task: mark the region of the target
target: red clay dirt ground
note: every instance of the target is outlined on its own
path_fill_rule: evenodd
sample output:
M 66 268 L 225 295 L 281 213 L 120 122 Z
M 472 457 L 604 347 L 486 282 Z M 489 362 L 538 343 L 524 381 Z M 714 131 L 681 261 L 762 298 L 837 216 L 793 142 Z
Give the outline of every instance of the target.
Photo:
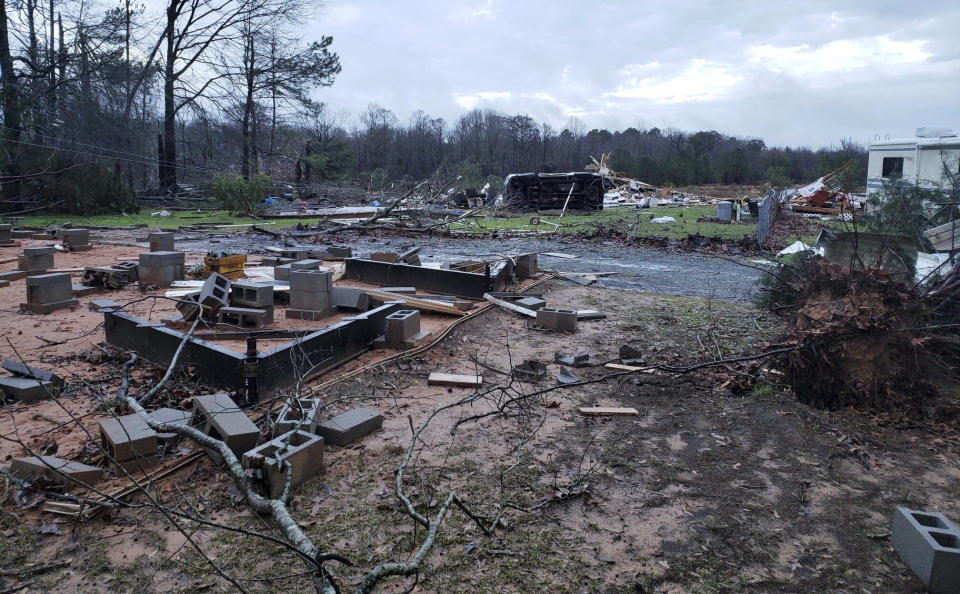
M 889 522 L 895 505 L 934 509 L 960 521 L 957 427 L 910 424 L 862 411 L 819 411 L 798 403 L 770 370 L 745 394 L 731 391 L 741 367 L 684 374 L 632 374 L 521 399 L 505 414 L 451 426 L 469 416 L 489 412 L 512 396 L 554 386 L 558 366 L 550 364 L 546 378 L 535 384 L 514 384 L 502 373 L 525 358 L 552 361 L 554 352 L 589 352 L 594 363 L 613 360 L 621 343 L 641 347 L 648 363 L 686 364 L 714 359 L 718 348 L 726 355 L 757 352 L 780 331 L 779 321 L 749 305 L 585 287 L 552 280 L 541 288 L 552 307 L 605 310 L 607 319 L 581 323 L 574 334 L 544 332 L 497 308 L 462 324 L 434 348 L 414 357 L 378 366 L 319 391 L 328 415 L 359 406 L 379 410 L 386 419 L 382 430 L 347 448 L 327 447 L 324 474 L 307 482 L 290 499 L 294 517 L 320 547 L 351 558 L 355 567 L 327 564 L 347 591 L 377 562 L 409 560 L 425 536 L 400 509 L 394 491 L 395 475 L 415 428 L 437 407 L 472 394 L 470 390 L 426 386 L 430 371 L 482 373 L 490 397 L 439 413 L 424 432 L 406 476 L 406 491 L 420 512 L 430 516 L 452 489 L 477 513 L 491 517 L 503 501 L 534 511 L 508 509 L 489 537 L 456 508 L 448 513 L 435 548 L 417 577 L 384 581 L 382 591 L 630 592 L 920 592 L 923 586 L 899 560 L 889 544 Z M 135 507 L 104 513 L 82 524 L 39 511 L 38 499 L 6 485 L 0 510 L 0 567 L 15 570 L 56 560 L 66 564 L 28 579 L 1 575 L 0 589 L 36 580 L 25 591 L 232 591 L 232 586 L 216 577 L 194 548 L 138 495 L 131 500 Z M 255 538 L 183 522 L 195 544 L 252 592 L 288 592 L 309 588 L 301 563 L 289 552 Z M 247 510 L 224 471 L 205 458 L 149 489 L 165 503 L 222 523 L 268 532 L 270 525 Z M 103 414 L 119 384 L 119 366 L 126 357 L 105 353 L 93 345 L 102 334 L 71 341 L 70 369 L 86 381 L 74 383 L 60 402 L 77 412 Z M 18 414 L 31 446 L 56 447 L 57 455 L 94 456 L 96 444 L 37 415 L 55 417 L 54 402 L 27 406 Z M 66 319 L 57 323 L 33 321 L 10 341 L 45 363 L 40 339 L 79 334 L 79 322 Z M 585 417 L 576 411 L 581 405 L 635 406 L 637 417 Z M 163 371 L 139 364 L 134 389 L 143 393 Z M 190 397 L 190 378 L 179 378 L 163 399 L 174 401 Z M 600 366 L 572 370 L 585 380 L 613 372 Z M 4 316 L 5 325 L 39 316 Z M 0 292 L 5 313 L 13 297 Z

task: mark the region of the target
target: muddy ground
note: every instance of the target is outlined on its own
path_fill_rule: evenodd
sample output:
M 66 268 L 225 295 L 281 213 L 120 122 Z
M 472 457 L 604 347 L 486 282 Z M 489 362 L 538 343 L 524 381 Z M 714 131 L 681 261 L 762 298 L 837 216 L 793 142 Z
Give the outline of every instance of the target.
M 741 293 L 694 291 L 709 280 L 680 271 L 688 296 L 581 286 L 557 279 L 537 288 L 555 307 L 604 310 L 608 318 L 582 323 L 574 334 L 544 332 L 497 308 L 460 325 L 437 346 L 413 358 L 378 366 L 319 392 L 329 415 L 357 406 L 376 409 L 386 417 L 383 429 L 350 447 L 325 449 L 325 472 L 294 493 L 291 504 L 295 518 L 321 548 L 345 555 L 355 566 L 328 564 L 346 591 L 375 563 L 409 560 L 425 536 L 399 508 L 393 484 L 414 428 L 425 422 L 434 409 L 470 395 L 471 390 L 426 386 L 432 371 L 482 373 L 489 397 L 439 413 L 425 430 L 406 475 L 405 490 L 422 514 L 433 515 L 448 493 L 454 490 L 476 514 L 491 518 L 503 503 L 511 504 L 489 537 L 456 508 L 447 514 L 436 546 L 418 576 L 384 582 L 382 591 L 579 592 L 920 592 L 923 586 L 898 559 L 889 544 L 889 520 L 896 505 L 935 509 L 960 521 L 958 441 L 955 427 L 917 425 L 861 411 L 819 411 L 798 403 L 771 370 L 740 391 L 742 366 L 680 374 L 626 374 L 585 385 L 532 394 L 556 386 L 557 365 L 550 364 L 546 378 L 532 384 L 512 383 L 505 371 L 525 358 L 552 361 L 555 352 L 588 352 L 596 366 L 572 370 L 586 381 L 615 373 L 598 364 L 614 359 L 621 343 L 641 347 L 647 362 L 682 365 L 759 351 L 781 331 L 780 321 L 748 303 L 749 277 L 735 277 Z M 0 514 L 0 566 L 8 570 L 57 561 L 65 565 L 39 574 L 25 591 L 230 591 L 234 588 L 214 575 L 194 544 L 251 592 L 285 592 L 309 589 L 301 564 L 289 552 L 254 537 L 184 523 L 193 545 L 139 496 L 130 500 L 136 507 L 112 511 L 80 524 L 38 511 L 38 500 L 7 485 Z M 150 488 L 161 501 L 214 521 L 270 533 L 269 523 L 249 512 L 223 471 L 205 458 Z M 76 390 L 69 402 L 97 413 L 98 396 L 116 392 L 121 360 L 90 345 L 79 350 L 97 364 L 75 372 L 96 383 L 96 390 Z M 637 417 L 585 417 L 576 408 L 587 405 L 636 407 Z M 141 392 L 163 371 L 138 366 Z M 455 425 L 460 420 L 506 405 L 505 413 Z M 557 251 L 590 254 L 590 246 L 557 245 Z M 43 443 L 78 438 L 46 430 Z M 6 575 L 0 589 L 29 581 Z

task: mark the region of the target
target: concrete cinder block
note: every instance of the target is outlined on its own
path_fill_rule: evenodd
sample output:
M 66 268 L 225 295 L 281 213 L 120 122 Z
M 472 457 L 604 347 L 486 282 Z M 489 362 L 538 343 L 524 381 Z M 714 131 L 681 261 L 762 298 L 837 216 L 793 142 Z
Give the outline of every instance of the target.
M 175 280 L 183 280 L 185 276 L 184 272 L 185 268 L 183 264 L 174 264 L 158 266 L 142 264 L 138 265 L 136 274 L 139 285 L 147 285 L 154 284 L 160 287 L 169 287 Z
M 17 376 L 29 378 L 34 378 L 50 382 L 57 386 L 63 386 L 65 382 L 62 378 L 52 371 L 25 364 L 19 361 L 7 359 L 2 362 L 3 368 Z
M 0 224 L 0 246 L 11 246 L 15 245 L 12 231 L 14 226 L 10 224 Z
M 272 285 L 256 283 L 242 282 L 236 282 L 231 285 L 231 292 L 230 301 L 231 305 L 239 307 L 264 308 L 274 306 L 274 290 Z
M 290 308 L 297 309 L 320 311 L 330 311 L 332 308 L 332 292 L 328 290 L 312 291 L 296 290 L 289 293 L 289 302 Z
M 255 446 L 260 432 L 257 427 L 226 393 L 218 393 L 217 394 L 198 396 L 193 399 L 194 405 L 191 426 L 196 427 L 206 434 L 221 440 L 238 456 Z M 219 456 L 214 452 L 210 452 L 216 460 Z
M 173 425 L 188 426 L 192 416 L 192 412 L 177 409 L 167 408 L 161 408 L 146 414 L 153 421 Z M 158 448 L 162 453 L 170 452 L 181 440 L 181 436 L 173 432 L 157 432 Z
M 31 482 L 41 480 L 51 484 L 63 486 L 79 486 L 74 480 L 89 486 L 99 482 L 102 476 L 102 469 L 81 463 L 50 456 L 30 456 L 13 459 L 11 466 L 11 473 L 18 478 Z
M 363 290 L 350 288 L 338 287 L 332 287 L 331 294 L 332 305 L 338 308 L 360 311 L 365 311 L 369 309 L 370 305 L 370 298 Z
M 386 317 L 385 338 L 388 345 L 397 345 L 410 339 L 420 332 L 420 312 L 416 310 L 400 310 Z
M 18 269 L 24 271 L 32 272 L 49 270 L 54 267 L 54 257 L 55 249 L 43 247 L 41 248 L 24 248 L 23 253 L 18 256 Z
M 324 438 L 302 431 L 291 431 L 242 454 L 243 466 L 250 469 L 259 468 L 262 472 L 262 477 L 267 485 L 270 498 L 277 498 L 282 494 L 286 481 L 286 465 L 289 464 L 291 475 L 291 489 L 299 486 L 307 480 L 323 471 L 323 454 Z
M 275 433 L 284 433 L 294 430 L 298 430 L 315 434 L 319 421 L 320 400 L 316 398 L 302 398 L 296 401 L 289 400 L 285 402 L 278 415 L 275 424 Z
M 326 443 L 341 446 L 349 444 L 378 429 L 382 426 L 383 418 L 378 412 L 367 409 L 353 409 L 318 425 L 317 430 Z
M 57 390 L 53 382 L 24 377 L 2 377 L 0 380 L 0 392 L 9 397 L 14 398 L 22 402 L 29 403 L 57 394 Z
M 105 452 L 109 457 L 118 462 L 124 462 L 139 458 L 143 458 L 156 455 L 158 450 L 157 433 L 137 414 L 136 413 L 113 418 L 107 418 L 100 422 L 101 443 Z
M 181 266 L 185 264 L 185 253 L 174 251 L 158 251 L 139 254 L 139 265 L 143 266 L 158 267 L 177 265 Z
M 119 303 L 109 299 L 96 299 L 91 301 L 88 303 L 88 307 L 91 311 L 100 312 L 106 309 L 112 309 L 110 310 L 121 308 Z
M 352 257 L 352 248 L 343 246 L 328 246 L 326 249 L 326 253 L 335 258 L 347 258 Z
M 282 281 L 289 281 L 291 269 L 291 264 L 282 264 L 274 266 L 274 279 Z
M 62 241 L 64 246 L 73 252 L 82 251 L 86 251 L 92 248 L 89 241 L 89 229 L 64 229 L 62 232 Z
M 291 268 L 289 278 L 290 287 L 291 293 L 301 291 L 315 292 L 320 291 L 329 291 L 332 287 L 332 272 L 327 269 L 295 269 Z
M 531 310 L 535 311 L 546 307 L 546 300 L 540 298 L 532 297 L 524 297 L 516 301 L 516 304 Z
M 218 319 L 219 323 L 234 326 L 241 328 L 263 328 L 267 323 L 272 322 L 272 307 L 268 309 L 263 309 L 232 307 L 222 307 L 218 313 Z
M 227 305 L 231 289 L 231 281 L 221 274 L 214 272 L 205 280 L 200 292 L 195 301 L 203 307 L 203 315 L 211 319 L 215 319 L 217 313 L 223 306 Z
M 32 276 L 28 276 L 26 280 L 27 294 L 27 303 L 37 305 L 55 303 L 73 299 L 73 293 L 71 275 L 67 273 L 54 273 Z
M 537 311 L 537 315 L 536 322 L 538 326 L 549 329 L 572 332 L 576 330 L 577 324 L 577 312 L 574 310 L 565 310 L 548 308 L 544 308 Z
M 291 272 L 297 270 L 317 270 L 321 269 L 323 263 L 322 260 L 316 259 L 303 259 L 295 261 L 290 264 Z
M 932 594 L 957 594 L 960 590 L 960 532 L 942 513 L 916 510 L 898 506 L 895 511 L 892 523 L 891 543 L 902 560 L 923 582 Z
M 280 258 L 281 258 L 293 261 L 298 261 L 306 259 L 308 256 L 308 250 L 305 248 L 285 248 L 280 254 Z
M 175 232 L 153 232 L 148 234 L 147 239 L 149 243 L 150 252 L 171 252 L 175 251 Z
M 537 254 L 534 253 L 520 255 L 515 258 L 515 272 L 518 279 L 522 280 L 536 276 L 538 269 Z

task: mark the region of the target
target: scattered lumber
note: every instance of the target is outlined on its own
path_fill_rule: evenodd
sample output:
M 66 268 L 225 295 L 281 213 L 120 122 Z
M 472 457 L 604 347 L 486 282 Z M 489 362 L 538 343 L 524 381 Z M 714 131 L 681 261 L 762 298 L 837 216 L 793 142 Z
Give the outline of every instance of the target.
M 591 416 L 638 416 L 640 412 L 636 409 L 631 407 L 620 408 L 622 407 L 578 407 L 578 412 L 584 415 Z
M 507 301 L 496 298 L 489 293 L 485 293 L 484 297 L 487 301 L 500 307 L 531 318 L 536 319 L 537 315 L 536 311 L 529 309 Z
M 579 257 L 576 255 L 569 254 L 557 252 L 540 252 L 539 251 L 540 255 L 564 259 L 576 259 Z
M 428 376 L 428 385 L 446 385 L 460 387 L 480 387 L 483 382 L 482 376 L 473 375 L 451 374 L 447 373 L 433 372 Z
M 363 289 L 367 295 L 377 300 L 382 302 L 402 300 L 410 307 L 415 309 L 458 316 L 462 316 L 466 313 L 452 305 L 441 302 L 417 298 L 375 289 Z

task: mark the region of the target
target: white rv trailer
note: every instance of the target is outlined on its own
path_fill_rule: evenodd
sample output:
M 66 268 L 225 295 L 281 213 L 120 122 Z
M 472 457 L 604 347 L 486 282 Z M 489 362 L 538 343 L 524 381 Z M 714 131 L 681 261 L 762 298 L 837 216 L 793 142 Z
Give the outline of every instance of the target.
M 925 188 L 942 188 L 948 181 L 944 173 L 944 168 L 956 175 L 960 174 L 960 138 L 948 128 L 918 128 L 914 138 L 902 139 L 888 139 L 872 142 L 869 147 L 869 155 L 867 173 L 867 196 L 873 195 L 882 191 L 884 181 L 897 176 L 909 182 Z

